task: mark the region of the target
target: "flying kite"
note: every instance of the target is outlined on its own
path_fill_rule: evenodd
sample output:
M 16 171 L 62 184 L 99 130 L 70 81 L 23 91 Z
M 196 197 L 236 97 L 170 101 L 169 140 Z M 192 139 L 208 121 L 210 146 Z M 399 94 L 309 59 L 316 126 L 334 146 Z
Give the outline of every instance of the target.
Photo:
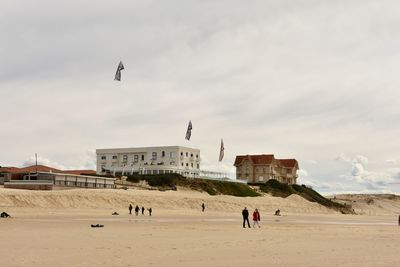
M 191 136 L 192 124 L 190 119 L 188 126 L 185 139 L 190 140 Z
M 224 146 L 223 139 L 221 139 L 221 144 L 220 148 L 219 161 L 221 162 L 223 160 L 224 154 Z
M 124 70 L 124 66 L 121 60 L 119 64 L 120 65 L 118 65 L 114 80 L 121 81 L 121 70 Z

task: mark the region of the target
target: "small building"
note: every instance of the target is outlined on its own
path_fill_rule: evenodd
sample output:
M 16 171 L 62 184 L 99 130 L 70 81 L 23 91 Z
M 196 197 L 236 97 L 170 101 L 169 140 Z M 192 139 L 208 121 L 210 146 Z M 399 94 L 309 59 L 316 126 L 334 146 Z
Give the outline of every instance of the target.
M 276 159 L 272 153 L 267 155 L 264 154 L 260 155 L 237 155 L 234 164 L 236 168 L 236 179 L 239 180 L 245 181 L 248 183 L 264 183 L 271 179 L 274 179 L 282 183 L 291 184 L 296 184 L 297 177 L 297 171 L 299 168 L 298 163 L 296 159 Z
M 33 173 L 25 174 L 22 180 L 18 179 L 12 179 L 4 183 L 5 188 L 25 189 L 32 190 L 51 190 L 55 187 L 63 187 L 86 188 L 115 188 L 115 178 L 82 175 L 62 173 L 44 172 L 39 172 L 37 173 Z
M 197 178 L 200 174 L 200 149 L 178 146 L 160 146 L 158 147 L 146 147 L 124 148 L 100 149 L 96 149 L 97 159 L 97 174 L 101 175 L 110 174 L 114 175 L 141 174 L 154 174 L 177 173 L 187 177 Z
M 96 172 L 92 170 L 61 170 L 42 165 L 37 165 L 23 168 L 10 167 L 0 168 L 0 177 L 2 177 L 2 182 L 5 188 L 25 189 L 34 190 L 51 190 L 55 187 L 67 187 L 90 188 L 115 188 L 115 178 L 103 177 L 96 176 Z

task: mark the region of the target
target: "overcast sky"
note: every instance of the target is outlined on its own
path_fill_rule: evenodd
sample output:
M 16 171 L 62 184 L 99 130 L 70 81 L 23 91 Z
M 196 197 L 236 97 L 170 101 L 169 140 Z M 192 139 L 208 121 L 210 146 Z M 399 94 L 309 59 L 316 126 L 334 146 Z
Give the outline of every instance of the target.
M 34 154 L 38 152 L 41 163 L 60 168 L 95 168 L 95 149 L 102 148 L 171 145 L 182 145 L 201 149 L 202 168 L 220 171 L 234 171 L 232 164 L 237 154 L 274 154 L 278 158 L 297 158 L 300 166 L 298 182 L 310 185 L 324 193 L 339 192 L 400 192 L 400 74 L 400 3 L 396 1 L 340 0 L 277 1 L 192 0 L 170 1 L 157 0 L 102 1 L 2 0 L 0 11 L 0 96 L 1 102 L 0 166 L 21 166 L 33 163 Z M 113 80 L 116 68 L 121 59 L 125 66 L 120 83 Z M 188 120 L 193 122 L 192 140 L 188 143 L 184 138 Z M 219 144 L 222 137 L 225 144 L 225 159 L 218 164 Z

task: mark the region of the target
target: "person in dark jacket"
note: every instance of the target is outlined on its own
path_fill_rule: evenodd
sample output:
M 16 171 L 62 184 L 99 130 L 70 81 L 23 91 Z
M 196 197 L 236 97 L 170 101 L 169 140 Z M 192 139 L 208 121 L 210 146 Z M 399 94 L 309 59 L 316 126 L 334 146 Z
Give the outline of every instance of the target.
M 133 214 L 131 213 L 133 208 L 133 207 L 130 203 L 129 206 L 129 214 Z
M 243 228 L 246 228 L 245 225 L 247 221 L 248 228 L 251 228 L 249 221 L 249 213 L 246 207 L 242 210 L 243 222 Z
M 149 212 L 149 216 L 151 216 L 152 212 L 152 208 L 149 208 L 148 211 Z
M 141 211 L 142 215 L 144 215 L 145 208 L 143 207 L 145 206 L 142 206 Z
M 136 205 L 135 210 L 135 214 L 137 217 L 139 210 L 139 206 Z
M 202 208 L 202 212 L 206 211 L 205 210 L 205 204 L 203 202 L 201 206 Z

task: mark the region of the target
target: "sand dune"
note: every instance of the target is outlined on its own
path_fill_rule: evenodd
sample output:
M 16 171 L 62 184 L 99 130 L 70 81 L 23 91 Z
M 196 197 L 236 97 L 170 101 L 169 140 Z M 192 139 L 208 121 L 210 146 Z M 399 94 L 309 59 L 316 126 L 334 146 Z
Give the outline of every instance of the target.
M 219 212 L 236 212 L 241 210 L 245 206 L 251 209 L 256 207 L 265 212 L 271 213 L 280 208 L 283 212 L 296 213 L 319 213 L 326 214 L 335 212 L 315 203 L 310 202 L 297 195 L 293 195 L 286 198 L 272 197 L 267 195 L 262 197 L 253 197 L 211 196 L 205 193 L 184 190 L 160 192 L 161 191 L 135 190 L 125 190 L 117 189 L 113 190 L 101 189 L 96 190 L 80 189 L 53 191 L 34 191 L 6 189 L 0 188 L 0 209 L 25 208 L 64 209 L 72 208 L 81 209 L 126 209 L 129 203 L 152 207 L 159 210 L 198 210 L 202 202 L 205 202 L 208 210 Z
M 336 195 L 335 200 L 341 203 L 345 203 L 352 206 L 356 213 L 362 215 L 400 215 L 400 196 L 389 194 L 343 194 L 341 195 Z

